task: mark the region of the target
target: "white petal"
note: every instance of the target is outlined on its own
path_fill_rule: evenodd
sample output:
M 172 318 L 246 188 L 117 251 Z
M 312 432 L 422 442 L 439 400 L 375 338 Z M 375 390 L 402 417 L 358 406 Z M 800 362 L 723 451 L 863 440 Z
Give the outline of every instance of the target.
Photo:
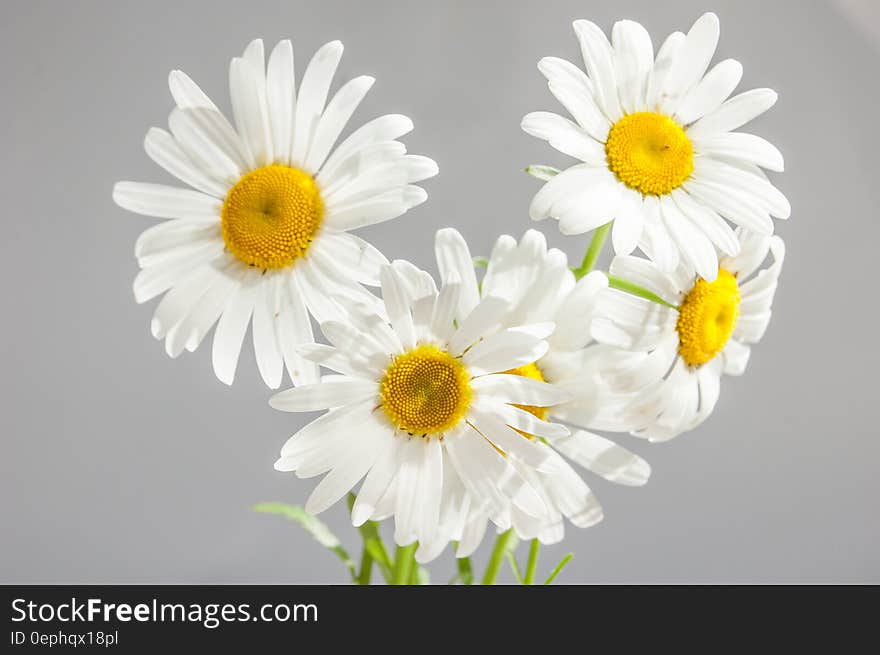
M 661 98 L 660 106 L 664 113 L 673 113 L 681 99 L 704 75 L 717 47 L 720 31 L 720 25 L 717 16 L 712 13 L 706 13 L 699 18 L 688 32 L 684 41 L 676 55 L 664 84 L 663 98 Z
M 141 303 L 145 302 L 164 292 L 179 281 L 187 274 L 204 264 L 212 263 L 223 255 L 224 246 L 221 240 L 203 245 L 197 255 L 193 255 L 184 260 L 177 260 L 168 264 L 144 269 L 138 273 L 133 284 L 133 290 L 136 302 Z
M 450 342 L 450 350 L 454 355 L 458 355 L 482 338 L 493 332 L 500 324 L 508 307 L 508 303 L 503 299 L 487 296 L 460 322 Z
M 746 161 L 766 169 L 779 172 L 784 171 L 784 159 L 782 154 L 773 144 L 758 136 L 746 133 L 737 132 L 719 133 L 696 141 L 695 146 L 700 152 L 712 157 Z
M 605 160 L 605 153 L 602 144 L 595 140 L 582 128 L 566 118 L 550 112 L 532 112 L 523 118 L 521 126 L 526 133 L 546 141 L 554 148 L 563 153 L 589 163 L 596 166 L 602 166 Z
M 349 379 L 344 381 L 309 384 L 293 388 L 277 393 L 270 399 L 269 404 L 277 410 L 289 412 L 299 412 L 314 411 L 354 404 L 372 397 L 378 393 L 377 383 L 369 381 Z
M 259 371 L 268 388 L 275 389 L 280 385 L 283 375 L 283 360 L 276 337 L 275 324 L 275 318 L 280 312 L 280 295 L 279 282 L 284 278 L 279 274 L 267 274 L 263 276 L 262 288 L 255 301 L 252 332 L 255 354 Z
M 173 110 L 168 119 L 169 127 L 176 140 L 189 157 L 201 168 L 230 187 L 239 179 L 243 172 L 253 167 L 252 158 L 248 149 L 225 118 L 217 111 L 206 109 L 177 109 Z
M 444 228 L 437 232 L 435 238 L 435 252 L 441 279 L 445 281 L 451 279 L 454 274 L 459 284 L 459 303 L 458 310 L 454 318 L 461 320 L 476 307 L 479 300 L 479 293 L 473 259 L 466 242 L 460 233 L 453 228 Z
M 755 174 L 747 169 L 720 161 L 708 158 L 701 158 L 696 164 L 694 172 L 695 181 L 713 184 L 721 188 L 731 187 L 733 191 L 746 195 L 753 195 L 761 204 L 762 208 L 769 212 L 771 216 L 787 219 L 791 213 L 791 207 L 786 197 L 762 175 Z
M 156 184 L 123 181 L 115 184 L 113 191 L 113 199 L 120 207 L 139 214 L 163 218 L 173 218 L 195 220 L 220 220 L 221 201 L 198 191 Z
M 263 166 L 273 161 L 274 156 L 266 92 L 266 80 L 265 61 L 262 40 L 256 39 L 249 44 L 242 58 L 234 58 L 230 65 L 230 92 L 234 116 L 238 130 L 247 144 L 257 166 Z
M 442 287 L 434 303 L 430 323 L 430 331 L 439 342 L 444 343 L 450 339 L 455 328 L 455 318 L 459 301 L 460 285 L 457 281 L 450 279 Z
M 675 60 L 686 38 L 682 32 L 672 32 L 658 50 L 654 65 L 649 75 L 646 96 L 646 104 L 648 109 L 652 111 L 657 110 L 661 101 L 666 79 Z
M 605 438 L 586 431 L 574 431 L 569 436 L 552 440 L 552 446 L 580 465 L 610 481 L 629 486 L 642 486 L 647 482 L 651 472 L 650 466 L 645 460 L 626 449 Z
M 717 253 L 708 238 L 700 231 L 694 225 L 681 211 L 671 198 L 667 197 L 661 201 L 661 207 L 664 223 L 681 251 L 682 255 L 686 257 L 699 275 L 708 281 L 713 281 L 717 277 L 718 269 Z
M 145 151 L 152 160 L 169 173 L 185 183 L 202 192 L 218 198 L 226 197 L 227 186 L 201 170 L 180 147 L 172 135 L 165 131 L 158 128 L 150 128 L 144 140 Z
M 569 401 L 571 397 L 569 393 L 554 385 L 517 375 L 503 374 L 493 374 L 473 379 L 471 387 L 480 394 L 499 399 L 507 403 L 543 407 L 548 407 Z
M 620 189 L 620 199 L 612 228 L 612 242 L 616 255 L 628 255 L 635 249 L 642 235 L 644 227 L 644 218 L 643 201 L 640 195 L 628 189 Z
M 410 349 L 415 346 L 416 338 L 410 307 L 398 274 L 391 265 L 383 267 L 380 275 L 382 290 L 382 296 L 392 326 L 405 349 Z
M 271 132 L 274 161 L 285 164 L 289 162 L 296 97 L 295 80 L 294 53 L 290 40 L 278 41 L 269 58 L 266 77 L 266 95 Z
M 141 233 L 135 243 L 135 255 L 139 260 L 187 245 L 197 244 L 202 245 L 207 241 L 222 240 L 219 222 L 178 220 L 160 222 Z M 142 268 L 147 267 L 141 263 Z
M 259 289 L 260 277 L 258 273 L 250 273 L 246 278 L 230 300 L 218 322 L 213 341 L 212 358 L 213 368 L 218 379 L 228 385 L 232 385 L 244 338 L 252 314 L 256 296 Z
M 556 210 L 558 214 L 560 232 L 565 235 L 581 234 L 597 228 L 613 220 L 616 215 L 622 195 L 626 192 L 625 187 L 601 170 L 598 182 L 588 190 L 583 191 L 580 195 L 561 202 Z
M 738 225 L 757 233 L 769 236 L 773 231 L 773 224 L 772 219 L 768 213 L 743 198 L 741 194 L 733 193 L 717 185 L 696 180 L 689 180 L 682 187 L 685 191 L 694 196 L 696 200 L 718 212 L 725 218 Z
M 179 70 L 172 70 L 169 74 L 168 82 L 170 91 L 177 105 L 182 109 L 195 108 L 205 108 L 218 111 L 217 107 L 210 99 L 187 74 Z
M 738 376 L 743 374 L 746 368 L 750 354 L 750 347 L 732 338 L 727 344 L 722 353 L 724 360 L 724 374 L 729 375 Z
M 303 76 L 299 91 L 295 113 L 293 141 L 291 152 L 291 163 L 296 166 L 304 165 L 307 153 L 320 117 L 325 105 L 330 86 L 343 52 L 343 44 L 339 41 L 332 41 L 319 48 L 311 59 Z
M 328 230 L 320 239 L 315 241 L 312 246 L 315 255 L 331 261 L 339 270 L 344 277 L 372 286 L 379 286 L 379 273 L 382 267 L 389 263 L 383 254 L 370 244 L 355 235 L 342 232 L 332 233 Z
M 503 457 L 480 435 L 468 429 L 445 440 L 446 448 L 451 457 L 456 470 L 469 493 L 486 505 L 495 518 L 504 513 L 511 503 L 520 508 L 530 516 L 542 516 L 546 511 L 546 507 L 538 493 L 516 471 L 508 461 Z
M 622 20 L 615 23 L 612 30 L 612 40 L 616 77 L 622 109 L 627 113 L 632 113 L 640 110 L 644 107 L 648 76 L 654 62 L 653 46 L 650 35 L 641 24 L 630 20 Z
M 413 130 L 413 123 L 408 117 L 397 114 L 389 114 L 373 119 L 356 130 L 341 143 L 328 158 L 322 168 L 322 173 L 331 171 L 351 156 L 365 148 L 378 143 L 391 142 Z
M 688 135 L 694 139 L 706 138 L 717 133 L 735 130 L 766 111 L 774 105 L 778 97 L 777 93 L 769 89 L 753 89 L 733 97 L 726 101 L 716 110 L 700 119 L 688 129 Z
M 572 351 L 583 347 L 591 340 L 589 326 L 598 308 L 598 300 L 600 291 L 607 287 L 608 281 L 606 275 L 599 271 L 592 271 L 578 281 L 575 287 L 565 298 L 558 309 L 556 315 L 556 329 L 549 339 L 550 344 L 554 350 Z
M 506 454 L 512 455 L 530 467 L 540 470 L 550 455 L 550 449 L 540 442 L 527 439 L 515 431 L 490 411 L 485 411 L 479 406 L 471 406 L 468 415 L 468 422 L 497 448 Z
M 509 370 L 535 362 L 546 354 L 549 346 L 546 342 L 530 334 L 514 329 L 509 329 L 488 337 L 475 345 L 463 355 L 463 360 L 473 375 L 479 375 Z
M 390 220 L 401 215 L 410 209 L 424 202 L 427 198 L 427 194 L 422 188 L 412 185 L 407 186 L 375 196 L 364 201 L 357 201 L 339 208 L 326 216 L 327 225 L 339 230 L 349 230 Z
M 304 164 L 306 170 L 315 171 L 320 169 L 332 147 L 363 98 L 375 82 L 375 78 L 368 76 L 360 76 L 348 82 L 339 90 L 328 104 L 320 118 Z
M 305 510 L 311 514 L 318 514 L 333 505 L 349 492 L 371 468 L 379 455 L 380 444 L 387 441 L 388 435 L 375 430 L 360 430 L 355 440 L 350 438 L 346 446 L 347 453 L 345 459 L 337 464 L 321 481 L 315 488 L 305 504 Z
M 723 102 L 727 99 L 742 79 L 743 67 L 737 60 L 727 59 L 714 66 L 699 83 L 691 89 L 683 99 L 676 110 L 675 117 L 681 125 L 688 125 L 719 108 Z
M 604 114 L 610 121 L 615 122 L 623 115 L 617 95 L 617 86 L 611 46 L 603 31 L 592 22 L 584 20 L 576 20 L 573 25 L 580 45 L 588 76 L 594 84 L 596 99 Z
M 735 256 L 740 251 L 740 244 L 729 224 L 722 219 L 713 209 L 696 201 L 686 192 L 676 188 L 671 194 L 674 201 L 680 210 L 690 219 L 692 223 L 710 239 L 721 251 L 727 255 Z
M 351 514 L 352 524 L 358 527 L 372 518 L 379 501 L 388 488 L 398 468 L 400 455 L 400 447 L 407 442 L 401 437 L 392 437 L 385 443 L 377 454 L 377 459 L 367 475 L 357 495 Z

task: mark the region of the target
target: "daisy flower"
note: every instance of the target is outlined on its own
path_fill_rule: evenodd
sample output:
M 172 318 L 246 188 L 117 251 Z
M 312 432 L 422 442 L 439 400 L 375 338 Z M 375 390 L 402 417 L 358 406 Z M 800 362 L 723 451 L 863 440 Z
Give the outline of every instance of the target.
M 751 344 L 760 341 L 769 323 L 772 304 L 784 258 L 784 242 L 777 236 L 770 237 L 740 230 L 736 233 L 741 246 L 738 256 L 722 258 L 715 278 L 711 283 L 683 264 L 672 274 L 665 273 L 652 261 L 631 256 L 616 256 L 612 262 L 610 273 L 639 285 L 659 297 L 661 304 L 614 289 L 605 290 L 592 329 L 594 337 L 601 342 L 626 349 L 609 354 L 603 371 L 612 386 L 622 386 L 628 390 L 641 389 L 629 406 L 621 409 L 623 419 L 639 425 L 632 433 L 655 441 L 665 441 L 699 425 L 710 415 L 718 399 L 722 375 L 742 375 L 749 358 Z M 770 252 L 773 262 L 755 274 Z
M 564 537 L 564 518 L 577 527 L 589 527 L 604 518 L 598 499 L 564 457 L 612 482 L 632 486 L 644 485 L 650 474 L 650 466 L 643 459 L 606 438 L 583 429 L 542 434 L 538 439 L 521 421 L 524 412 L 557 426 L 561 420 L 594 429 L 628 431 L 633 425 L 621 423 L 617 410 L 629 397 L 604 387 L 596 364 L 605 348 L 592 342 L 589 329 L 601 293 L 607 288 L 607 277 L 597 270 L 576 281 L 563 251 L 548 248 L 544 236 L 535 230 L 528 230 L 519 242 L 507 235 L 501 236 L 495 243 L 482 281 L 478 283 L 468 245 L 455 229 L 443 229 L 436 237 L 436 255 L 443 279 L 461 279 L 457 321 L 485 298 L 499 297 L 507 300 L 507 309 L 500 322 L 503 328 L 549 320 L 556 326 L 547 340 L 548 348 L 542 356 L 505 372 L 527 379 L 543 381 L 567 393 L 571 401 L 550 407 L 534 403 L 497 407 L 498 414 L 525 439 L 547 453 L 540 469 L 511 452 L 507 457 L 514 467 L 540 494 L 549 511 L 541 517 L 529 516 L 513 505 L 498 524 L 499 531 L 512 527 L 521 539 L 537 538 L 543 543 L 556 543 Z M 461 557 L 469 556 L 479 544 L 487 525 L 487 517 L 454 477 L 446 483 L 452 487 L 450 494 L 459 498 L 458 504 L 451 502 L 446 526 L 460 543 L 457 554 Z
M 664 271 L 672 272 L 681 257 L 707 281 L 714 281 L 718 268 L 717 250 L 736 257 L 739 245 L 729 222 L 769 237 L 774 231 L 772 217 L 787 219 L 791 212 L 787 199 L 767 178 L 762 170 L 783 171 L 783 158 L 777 148 L 759 136 L 734 131 L 774 105 L 778 95 L 770 89 L 754 89 L 729 98 L 741 80 L 742 65 L 729 58 L 708 69 L 719 39 L 719 20 L 710 12 L 698 19 L 688 33 L 673 32 L 655 53 L 649 33 L 640 24 L 624 19 L 613 26 L 610 43 L 600 28 L 585 19 L 573 22 L 587 71 L 554 56 L 540 60 L 538 67 L 548 80 L 550 90 L 575 120 L 547 112 L 530 113 L 522 120 L 523 131 L 549 142 L 556 149 L 582 161 L 551 178 L 534 197 L 529 210 L 533 219 L 557 218 L 562 234 L 585 233 L 613 220 L 612 239 L 616 254 L 630 254 L 638 245 L 651 250 Z
M 321 330 L 331 345 L 311 344 L 299 349 L 306 358 L 336 372 L 313 384 L 302 385 L 276 394 L 269 403 L 278 410 L 295 412 L 328 411 L 292 436 L 282 449 L 274 468 L 307 478 L 327 473 L 306 501 L 305 510 L 316 515 L 342 498 L 363 478 L 352 511 L 353 525 L 395 516 L 395 541 L 400 546 L 418 541 L 417 561 L 428 561 L 442 550 L 452 534 L 440 525 L 458 503 L 447 480 L 456 479 L 472 498 L 477 510 L 501 523 L 513 508 L 527 516 L 540 517 L 548 512 L 542 497 L 511 462 L 512 455 L 541 470 L 549 450 L 524 437 L 512 427 L 543 437 L 560 437 L 568 431 L 514 405 L 551 407 L 570 398 L 564 390 L 537 379 L 505 373 L 540 359 L 548 350 L 546 339 L 555 326 L 545 321 L 508 326 L 501 324 L 509 309 L 506 301 L 490 295 L 475 301 L 467 312 L 460 312 L 463 294 L 472 300 L 471 287 L 450 277 L 438 291 L 431 276 L 402 260 L 380 270 L 383 316 L 352 302 L 348 319 L 321 322 Z
M 364 75 L 345 83 L 328 102 L 329 89 L 344 47 L 336 40 L 317 50 L 296 89 L 292 42 L 280 41 L 265 63 L 263 41 L 255 40 L 230 64 L 230 88 L 235 127 L 185 73 L 172 70 L 168 83 L 176 105 L 169 118 L 170 133 L 158 128 L 149 129 L 143 146 L 151 159 L 190 188 L 135 182 L 118 182 L 112 194 L 117 204 L 130 211 L 167 220 L 143 232 L 134 249 L 141 269 L 134 282 L 134 295 L 139 304 L 165 293 L 155 311 L 150 328 L 171 357 L 196 349 L 216 322 L 212 363 L 218 379 L 231 385 L 246 331 L 251 322 L 257 365 L 267 386 L 279 387 L 285 365 L 293 383 L 317 381 L 317 367 L 297 354 L 294 345 L 314 341 L 309 315 L 323 321 L 342 312 L 337 299 L 347 298 L 370 304 L 375 299 L 361 284 L 376 285 L 384 256 L 349 230 L 395 218 L 426 199 L 425 191 L 412 184 L 437 174 L 436 164 L 428 158 L 410 155 L 397 139 L 412 129 L 412 122 L 402 115 L 384 115 L 363 125 L 334 147 L 349 119 L 375 79 Z

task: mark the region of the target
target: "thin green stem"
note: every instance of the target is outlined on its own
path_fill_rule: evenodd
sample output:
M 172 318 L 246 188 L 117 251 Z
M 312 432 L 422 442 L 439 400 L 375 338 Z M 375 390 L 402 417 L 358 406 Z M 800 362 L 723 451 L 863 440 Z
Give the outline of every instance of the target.
M 506 551 L 506 556 L 511 568 L 518 583 L 525 584 L 524 579 L 517 562 L 514 553 L 510 550 Z
M 540 543 L 537 538 L 532 540 L 529 552 L 527 565 L 525 574 L 523 584 L 528 585 L 533 585 L 535 577 L 540 546 Z
M 543 584 L 547 585 L 551 584 L 558 575 L 573 557 L 573 553 L 569 553 L 560 561 Z
M 515 536 L 513 530 L 511 529 L 498 536 L 489 561 L 481 585 L 492 585 L 495 581 L 511 541 Z
M 579 279 L 591 271 L 600 255 L 608 234 L 611 228 L 613 221 L 598 228 L 594 231 L 592 239 L 584 255 L 583 261 L 579 267 L 572 269 L 576 279 Z
M 366 586 L 370 584 L 373 565 L 373 558 L 368 549 L 365 546 L 362 553 L 359 572 L 356 581 L 358 585 Z
M 656 294 L 636 284 L 609 274 L 608 279 L 609 287 L 623 291 L 630 294 L 673 309 L 678 309 L 678 307 L 668 302 Z
M 363 563 L 369 553 L 371 566 L 374 561 L 387 583 L 391 583 L 392 567 L 392 562 L 379 534 L 378 523 L 372 521 L 368 521 L 357 528 L 363 540 L 364 551 L 362 558 L 361 570 L 356 582 L 364 575 Z M 356 497 L 353 493 L 349 493 L 347 500 L 349 513 L 353 507 Z M 368 584 L 371 573 L 367 573 L 366 578 Z
M 473 573 L 470 557 L 457 558 L 458 577 L 464 585 L 473 585 Z
M 415 564 L 414 555 L 419 543 L 415 542 L 406 546 L 398 546 L 396 550 L 391 584 L 396 585 L 406 585 L 411 583 L 411 576 Z

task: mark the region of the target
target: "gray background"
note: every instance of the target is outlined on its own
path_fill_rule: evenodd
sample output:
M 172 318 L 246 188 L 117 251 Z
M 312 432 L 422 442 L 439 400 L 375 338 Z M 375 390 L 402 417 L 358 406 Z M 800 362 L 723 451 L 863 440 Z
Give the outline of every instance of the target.
M 110 193 L 116 179 L 168 181 L 140 148 L 147 127 L 164 124 L 171 105 L 165 74 L 179 66 L 226 108 L 228 62 L 253 37 L 294 39 L 299 71 L 319 44 L 338 37 L 347 45 L 338 80 L 369 72 L 379 80 L 356 116 L 356 123 L 391 110 L 413 116 L 417 130 L 405 140 L 412 151 L 436 158 L 442 174 L 426 184 L 430 201 L 400 220 L 360 231 L 390 257 L 406 257 L 433 271 L 432 238 L 437 227 L 455 225 L 482 254 L 500 232 L 519 234 L 530 226 L 526 206 L 539 184 L 520 171 L 528 163 L 564 164 L 566 159 L 518 130 L 527 111 L 557 108 L 534 64 L 544 54 L 578 59 L 570 20 L 589 17 L 607 30 L 618 17 L 644 22 L 657 41 L 711 7 L 722 19 L 719 57 L 736 56 L 745 65 L 744 87 L 771 86 L 780 92 L 780 103 L 749 129 L 774 141 L 786 155 L 787 172 L 774 178 L 795 207 L 790 222 L 777 224 L 790 249 L 770 328 L 743 378 L 725 378 L 720 406 L 702 429 L 659 447 L 624 436 L 620 440 L 650 460 L 655 474 L 645 489 L 622 488 L 590 478 L 606 509 L 606 521 L 587 531 L 570 530 L 564 544 L 545 549 L 544 566 L 571 549 L 577 555 L 563 579 L 570 582 L 880 581 L 877 403 L 877 189 L 880 136 L 877 125 L 880 12 L 869 3 L 688 1 L 362 2 L 238 1 L 230 2 L 4 2 L 0 29 L 2 158 L 0 400 L 0 521 L 2 582 L 343 582 L 340 564 L 292 524 L 247 509 L 256 501 L 303 502 L 313 483 L 271 469 L 282 442 L 307 419 L 269 410 L 248 340 L 234 388 L 213 378 L 209 346 L 172 362 L 149 333 L 150 305 L 133 303 L 134 240 L 152 221 L 114 207 Z M 551 242 L 579 258 L 588 237 L 562 238 L 549 221 L 539 225 Z M 339 505 L 324 516 L 352 547 L 356 539 Z M 447 555 L 432 566 L 435 580 L 445 581 L 453 565 Z

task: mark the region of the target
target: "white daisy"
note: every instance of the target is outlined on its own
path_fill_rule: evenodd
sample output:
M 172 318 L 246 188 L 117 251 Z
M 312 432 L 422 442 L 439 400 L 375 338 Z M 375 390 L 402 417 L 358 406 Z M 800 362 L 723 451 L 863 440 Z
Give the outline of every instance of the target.
M 551 178 L 535 196 L 529 209 L 532 219 L 557 218 L 562 234 L 581 234 L 613 220 L 612 237 L 616 254 L 629 254 L 639 245 L 651 250 L 664 271 L 674 271 L 680 256 L 709 282 L 715 278 L 718 264 L 716 249 L 734 257 L 739 245 L 727 221 L 767 236 L 774 232 L 772 217 L 787 219 L 791 205 L 760 169 L 783 171 L 783 158 L 777 148 L 758 136 L 734 131 L 774 105 L 778 95 L 770 89 L 754 89 L 729 98 L 742 77 L 742 65 L 733 59 L 723 60 L 706 73 L 719 39 L 719 20 L 709 12 L 697 20 L 687 35 L 674 31 L 655 54 L 649 33 L 638 23 L 626 20 L 614 24 L 610 43 L 600 28 L 586 20 L 573 22 L 586 67 L 586 73 L 572 63 L 552 56 L 541 60 L 538 67 L 547 78 L 550 90 L 576 121 L 546 111 L 526 115 L 521 126 L 529 134 L 548 141 L 555 149 L 583 161 Z
M 450 276 L 438 292 L 431 276 L 402 260 L 381 270 L 381 291 L 388 322 L 370 309 L 352 304 L 348 321 L 325 320 L 320 328 L 331 345 L 309 344 L 300 349 L 306 357 L 339 374 L 276 394 L 270 402 L 278 410 L 297 412 L 330 410 L 290 438 L 274 468 L 306 478 L 327 473 L 306 502 L 306 510 L 317 514 L 341 499 L 363 478 L 351 515 L 354 525 L 395 515 L 395 543 L 404 546 L 418 540 L 417 560 L 426 561 L 440 553 L 452 533 L 440 524 L 458 504 L 450 480 L 455 480 L 469 493 L 476 510 L 501 523 L 513 508 L 527 516 L 540 517 L 548 512 L 541 496 L 512 465 L 512 455 L 542 471 L 549 450 L 518 434 L 509 424 L 535 435 L 558 438 L 569 432 L 511 404 L 551 406 L 570 399 L 564 390 L 536 379 L 502 373 L 540 359 L 549 349 L 545 339 L 553 330 L 553 324 L 545 321 L 508 327 L 501 324 L 509 309 L 506 301 L 489 295 L 472 303 L 468 312 L 460 313 L 460 298 L 473 290 Z
M 560 454 L 608 480 L 628 486 L 643 486 L 651 472 L 646 461 L 606 438 L 583 429 L 542 435 L 538 440 L 523 423 L 524 411 L 543 421 L 573 421 L 586 428 L 627 431 L 634 426 L 620 422 L 618 409 L 629 397 L 613 392 L 603 385 L 596 364 L 607 349 L 592 342 L 589 327 L 597 308 L 597 298 L 607 286 L 607 279 L 602 272 L 593 272 L 576 281 L 563 251 L 548 248 L 543 234 L 529 229 L 518 244 L 512 236 L 501 236 L 494 245 L 483 280 L 478 284 L 468 246 L 456 229 L 444 229 L 437 233 L 436 250 L 438 263 L 443 279 L 460 279 L 462 287 L 455 319 L 465 316 L 483 298 L 502 297 L 509 303 L 500 325 L 506 327 L 552 320 L 556 330 L 547 338 L 548 348 L 542 356 L 507 372 L 523 377 L 547 382 L 571 395 L 571 401 L 552 407 L 536 405 L 503 406 L 496 409 L 502 419 L 538 448 L 548 451 L 542 467 L 538 469 L 511 452 L 507 457 L 519 473 L 539 491 L 549 511 L 541 517 L 529 516 L 514 506 L 498 525 L 500 531 L 512 527 L 521 539 L 537 538 L 544 543 L 556 543 L 563 538 L 565 517 L 576 527 L 589 527 L 603 519 L 602 507 L 590 489 Z M 454 477 L 446 483 L 452 486 L 451 496 L 459 498 L 458 505 L 450 500 L 448 528 L 459 542 L 458 557 L 468 556 L 478 546 L 488 520 Z
M 186 74 L 172 70 L 168 81 L 176 106 L 169 118 L 170 133 L 155 127 L 145 137 L 145 151 L 157 164 L 192 188 L 120 181 L 112 194 L 117 204 L 133 212 L 170 220 L 144 231 L 134 247 L 141 270 L 134 282 L 135 298 L 140 304 L 164 293 L 151 322 L 152 335 L 164 340 L 169 356 L 196 349 L 214 324 L 213 365 L 217 378 L 231 385 L 248 323 L 252 322 L 257 365 L 267 386 L 278 388 L 285 365 L 294 384 L 318 380 L 317 367 L 297 355 L 293 345 L 313 341 L 309 313 L 320 321 L 341 314 L 338 299 L 376 300 L 360 284 L 377 285 L 380 267 L 388 262 L 376 249 L 347 231 L 394 218 L 426 200 L 426 192 L 413 183 L 437 174 L 436 163 L 425 157 L 407 155 L 403 144 L 395 140 L 413 129 L 411 120 L 401 115 L 384 115 L 363 125 L 333 148 L 349 119 L 375 79 L 364 75 L 345 83 L 328 102 L 329 89 L 344 47 L 336 40 L 317 50 L 296 89 L 291 41 L 280 41 L 265 64 L 262 40 L 254 40 L 230 65 L 230 86 L 235 128 Z
M 654 262 L 631 256 L 616 256 L 611 265 L 610 274 L 633 282 L 661 298 L 667 306 L 610 288 L 603 292 L 599 310 L 592 327 L 594 337 L 604 343 L 628 350 L 608 353 L 603 370 L 609 384 L 631 390 L 638 389 L 635 400 L 621 410 L 622 419 L 639 425 L 632 433 L 656 441 L 665 441 L 699 425 L 710 415 L 719 397 L 721 375 L 742 375 L 750 355 L 750 345 L 761 339 L 769 323 L 772 304 L 784 256 L 784 242 L 777 236 L 772 237 L 736 230 L 741 247 L 737 257 L 722 257 L 715 281 L 708 282 L 683 263 L 673 274 L 663 273 Z M 773 263 L 753 276 L 769 252 L 773 254 Z

